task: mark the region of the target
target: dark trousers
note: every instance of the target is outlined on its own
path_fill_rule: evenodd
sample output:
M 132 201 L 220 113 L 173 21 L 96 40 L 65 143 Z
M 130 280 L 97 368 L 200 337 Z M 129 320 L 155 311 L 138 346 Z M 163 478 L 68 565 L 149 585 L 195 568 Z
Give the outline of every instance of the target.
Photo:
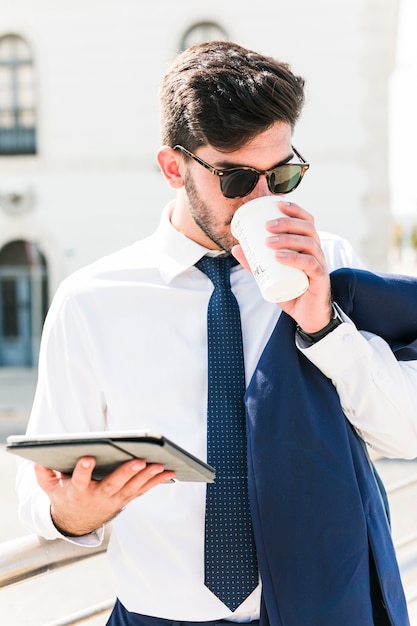
M 232 625 L 237 626 L 236 622 L 231 622 L 226 620 L 222 620 L 206 622 L 194 622 L 174 621 L 165 619 L 142 615 L 130 612 L 123 606 L 119 600 L 116 600 L 116 603 L 108 621 L 106 626 L 223 626 Z M 259 626 L 259 621 L 256 620 L 249 623 L 240 623 L 239 626 Z

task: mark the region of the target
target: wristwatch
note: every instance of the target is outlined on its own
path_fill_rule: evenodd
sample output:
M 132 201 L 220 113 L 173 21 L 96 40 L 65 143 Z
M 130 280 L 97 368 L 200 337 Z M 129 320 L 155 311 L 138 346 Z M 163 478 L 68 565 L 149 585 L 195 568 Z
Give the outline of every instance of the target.
M 318 331 L 312 333 L 308 333 L 303 330 L 298 324 L 296 327 L 296 332 L 299 337 L 308 345 L 312 345 L 316 343 L 322 339 L 330 333 L 342 323 L 343 321 L 334 303 L 332 303 L 332 309 L 333 315 L 329 322 L 325 327 Z

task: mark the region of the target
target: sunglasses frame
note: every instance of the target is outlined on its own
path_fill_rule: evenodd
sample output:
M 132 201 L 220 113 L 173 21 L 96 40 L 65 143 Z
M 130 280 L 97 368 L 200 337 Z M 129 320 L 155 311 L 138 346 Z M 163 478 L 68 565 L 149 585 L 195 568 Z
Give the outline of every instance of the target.
M 260 175 L 266 175 L 269 190 L 276 195 L 281 195 L 289 193 L 297 188 L 306 172 L 310 166 L 296 149 L 293 145 L 291 147 L 295 154 L 301 162 L 300 164 L 288 163 L 284 163 L 268 170 L 264 171 L 260 171 L 255 168 L 249 166 L 245 166 L 223 169 L 218 169 L 212 166 L 199 157 L 179 144 L 174 146 L 173 150 L 179 150 L 186 155 L 194 160 L 205 168 L 212 174 L 220 177 L 220 188 L 223 195 L 228 198 L 240 198 L 250 194 L 258 183 Z M 223 177 L 230 175 L 238 171 L 249 171 L 254 172 L 257 176 L 253 184 L 247 192 L 243 195 L 229 196 L 225 195 L 222 186 Z M 301 172 L 300 178 L 295 186 L 291 189 L 277 194 L 270 186 L 270 175 L 279 168 L 289 166 L 292 165 L 299 165 Z

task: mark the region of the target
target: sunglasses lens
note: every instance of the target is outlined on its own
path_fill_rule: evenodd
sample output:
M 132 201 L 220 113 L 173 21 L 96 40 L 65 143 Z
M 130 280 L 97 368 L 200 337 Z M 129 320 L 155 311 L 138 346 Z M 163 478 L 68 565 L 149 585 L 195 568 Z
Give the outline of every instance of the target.
M 284 194 L 290 192 L 296 188 L 301 180 L 303 173 L 302 167 L 297 164 L 286 164 L 278 167 L 270 173 L 268 184 L 271 191 L 276 194 Z
M 255 171 L 241 169 L 237 169 L 228 173 L 220 178 L 220 187 L 224 197 L 231 198 L 243 197 L 251 192 L 255 186 L 260 176 Z
M 255 187 L 259 179 L 259 173 L 250 169 L 241 169 L 237 168 L 233 170 L 225 171 L 223 175 L 220 179 L 220 187 L 224 196 L 228 198 L 234 198 L 243 197 L 249 194 Z M 271 192 L 275 194 L 285 194 L 291 192 L 297 187 L 301 180 L 305 171 L 302 165 L 296 164 L 285 164 L 277 167 L 267 174 L 268 180 L 268 186 Z

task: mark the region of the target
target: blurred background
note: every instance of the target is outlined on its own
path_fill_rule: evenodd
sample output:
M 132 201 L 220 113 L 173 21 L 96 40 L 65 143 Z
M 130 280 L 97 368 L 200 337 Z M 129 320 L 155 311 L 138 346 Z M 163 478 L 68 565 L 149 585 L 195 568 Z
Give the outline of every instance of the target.
M 294 144 L 312 166 L 296 194 L 297 201 L 315 215 L 319 229 L 336 233 L 348 239 L 371 270 L 417 274 L 417 194 L 412 171 L 417 134 L 417 48 L 415 41 L 417 6 L 413 0 L 333 0 L 264 1 L 259 7 L 236 0 L 212 0 L 208 3 L 181 0 L 0 0 L 0 435 L 3 442 L 6 436 L 24 431 L 34 392 L 40 336 L 44 318 L 57 286 L 71 271 L 151 233 L 172 193 L 160 174 L 154 157 L 159 146 L 158 89 L 162 76 L 177 52 L 194 43 L 214 39 L 227 39 L 288 62 L 294 71 L 306 78 L 307 103 L 294 135 Z M 0 449 L 5 517 L 0 524 L 0 542 L 24 534 L 16 519 L 13 483 L 14 462 Z M 36 618 L 21 606 L 21 614 L 8 617 L 7 626 L 46 624 L 43 613 Z M 16 606 L 17 590 L 2 598 L 4 607 Z M 395 480 L 405 467 L 395 465 Z M 410 499 L 403 504 L 409 513 Z
M 417 47 L 412 43 L 417 10 L 411 0 L 301 0 L 293 2 L 265 2 L 260 10 L 242 8 L 241 2 L 213 0 L 208 7 L 189 0 L 140 0 L 0 0 L 0 367 L 36 367 L 40 330 L 49 303 L 62 278 L 91 261 L 150 233 L 158 222 L 162 208 L 173 195 L 157 168 L 155 155 L 159 145 L 158 112 L 158 89 L 163 73 L 177 52 L 190 44 L 209 39 L 229 39 L 289 62 L 293 70 L 306 78 L 307 103 L 294 135 L 294 143 L 312 167 L 297 192 L 297 199 L 316 216 L 319 229 L 332 231 L 349 239 L 371 270 L 395 269 L 400 256 L 414 270 L 414 257 L 404 250 L 417 244 L 414 222 L 417 200 L 412 173 L 415 126 Z

